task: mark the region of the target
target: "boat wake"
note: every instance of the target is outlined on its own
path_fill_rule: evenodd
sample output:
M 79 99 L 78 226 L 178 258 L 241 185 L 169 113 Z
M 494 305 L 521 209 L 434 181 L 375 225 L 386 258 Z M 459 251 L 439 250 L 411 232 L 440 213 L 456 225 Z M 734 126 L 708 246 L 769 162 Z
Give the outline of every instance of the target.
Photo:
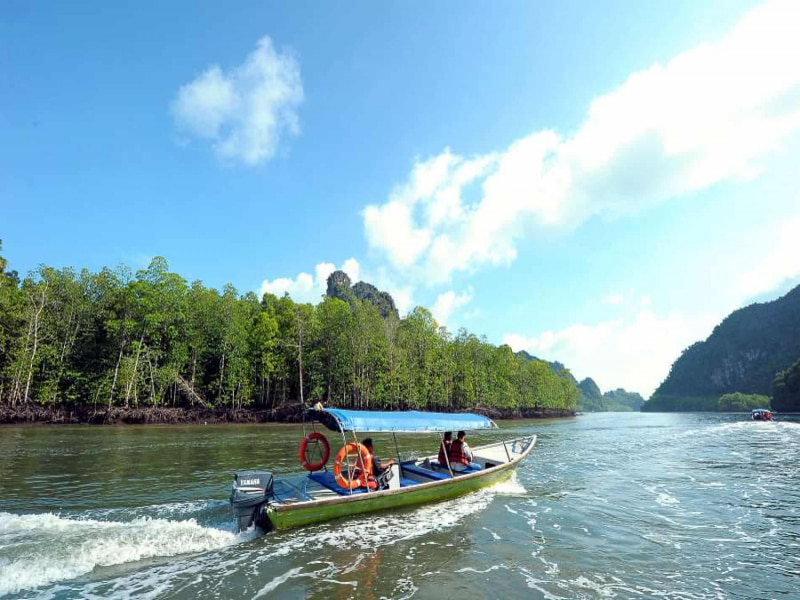
M 269 562 L 290 555 L 297 560 L 302 553 L 312 556 L 328 555 L 333 561 L 321 569 L 312 567 L 320 562 L 312 560 L 308 562 L 308 568 L 294 568 L 276 577 L 259 590 L 254 597 L 261 597 L 293 579 L 311 579 L 341 585 L 357 587 L 356 581 L 338 580 L 336 576 L 347 576 L 354 567 L 337 566 L 337 550 L 348 549 L 358 551 L 356 562 L 367 561 L 388 547 L 452 529 L 488 507 L 496 496 L 518 496 L 527 494 L 526 488 L 517 480 L 516 472 L 510 479 L 464 497 L 420 507 L 356 517 L 346 520 L 312 526 L 278 535 L 273 546 L 268 549 L 260 548 L 256 557 L 250 557 L 249 562 Z M 410 597 L 414 592 L 400 585 L 397 597 Z M 412 546 L 408 558 L 412 559 L 416 546 Z M 500 538 L 493 532 L 489 532 L 495 540 Z
M 358 516 L 346 521 L 347 525 L 342 527 L 341 523 L 316 525 L 288 534 L 292 539 L 276 547 L 275 554 L 284 555 L 301 547 L 306 550 L 316 551 L 326 547 L 355 547 L 363 549 L 373 549 L 376 545 L 387 546 L 442 530 L 449 529 L 467 517 L 484 510 L 496 495 L 518 495 L 527 493 L 514 474 L 511 478 L 462 498 L 404 510 L 381 513 L 371 517 Z
M 769 422 L 753 421 L 749 419 L 703 427 L 694 428 L 674 434 L 672 440 L 693 439 L 691 438 L 703 439 L 709 436 L 726 436 L 742 434 L 762 436 L 785 436 L 789 438 L 800 437 L 800 423 L 785 421 L 773 421 Z
M 109 567 L 146 560 L 222 550 L 257 537 L 259 532 L 252 529 L 241 534 L 220 528 L 228 525 L 227 501 L 197 501 L 123 509 L 91 510 L 75 516 L 48 514 L 20 515 L 0 512 L 0 595 L 17 593 L 81 577 L 100 567 Z M 510 479 L 463 498 L 416 508 L 306 527 L 300 530 L 266 536 L 262 542 L 251 548 L 237 548 L 235 557 L 229 553 L 209 552 L 208 560 L 193 558 L 194 562 L 202 563 L 206 572 L 212 575 L 217 569 L 222 579 L 234 563 L 244 561 L 255 564 L 301 554 L 319 556 L 319 552 L 345 548 L 370 553 L 377 549 L 448 529 L 486 508 L 496 496 L 519 496 L 528 493 L 514 474 Z M 169 581 L 183 570 L 182 561 L 168 565 L 151 565 L 122 577 L 126 589 L 144 593 L 148 590 L 169 588 Z M 199 523 L 207 512 L 225 512 L 226 522 L 213 527 Z M 274 583 L 274 587 L 297 577 L 321 578 L 318 569 L 294 573 Z M 333 581 L 340 568 L 324 569 L 325 579 Z M 94 582 L 83 591 L 101 591 Z
M 168 557 L 222 548 L 253 537 L 252 532 L 238 535 L 230 531 L 201 526 L 195 519 L 175 521 L 162 518 L 138 517 L 126 522 L 62 517 L 54 514 L 19 515 L 10 513 L 0 513 L 0 595 L 11 594 L 59 581 L 76 578 L 91 572 L 95 567 L 118 565 L 156 557 Z
M 773 421 L 769 422 L 761 421 L 744 420 L 731 423 L 725 423 L 711 427 L 707 430 L 712 433 L 720 433 L 744 431 L 753 431 L 771 433 L 788 433 L 800 435 L 800 423 L 792 422 Z

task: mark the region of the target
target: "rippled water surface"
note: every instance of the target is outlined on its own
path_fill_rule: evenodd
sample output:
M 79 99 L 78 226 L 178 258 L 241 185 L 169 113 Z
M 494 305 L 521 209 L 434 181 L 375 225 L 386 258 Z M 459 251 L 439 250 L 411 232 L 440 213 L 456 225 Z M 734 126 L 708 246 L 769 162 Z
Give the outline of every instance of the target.
M 600 414 L 559 421 L 502 422 L 502 431 L 472 438 L 472 443 L 537 432 L 540 442 L 512 481 L 455 501 L 349 519 L 266 536 L 233 533 L 227 500 L 231 474 L 237 467 L 268 466 L 276 472 L 296 471 L 299 426 L 138 427 L 116 428 L 66 427 L 0 428 L 0 596 L 60 598 L 141 597 L 199 598 L 329 597 L 338 598 L 524 597 L 541 598 L 800 598 L 800 421 L 789 416 L 776 423 L 751 423 L 746 415 L 689 415 Z M 436 442 L 424 436 L 401 440 L 400 452 L 433 451 Z M 378 438 L 379 452 L 395 447 L 390 439 Z

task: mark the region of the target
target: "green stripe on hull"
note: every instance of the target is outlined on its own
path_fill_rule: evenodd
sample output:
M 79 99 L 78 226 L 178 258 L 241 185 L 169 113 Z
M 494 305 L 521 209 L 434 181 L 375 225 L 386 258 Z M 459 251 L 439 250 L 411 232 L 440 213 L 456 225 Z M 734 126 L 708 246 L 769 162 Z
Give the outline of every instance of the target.
M 264 513 L 275 529 L 286 529 L 358 514 L 441 501 L 464 495 L 507 479 L 513 474 L 515 465 L 509 465 L 492 473 L 486 473 L 479 476 L 461 477 L 436 485 L 425 484 L 417 489 L 413 487 L 387 494 L 361 495 L 350 498 L 346 497 L 309 506 L 297 505 L 279 508 L 271 507 L 264 509 Z

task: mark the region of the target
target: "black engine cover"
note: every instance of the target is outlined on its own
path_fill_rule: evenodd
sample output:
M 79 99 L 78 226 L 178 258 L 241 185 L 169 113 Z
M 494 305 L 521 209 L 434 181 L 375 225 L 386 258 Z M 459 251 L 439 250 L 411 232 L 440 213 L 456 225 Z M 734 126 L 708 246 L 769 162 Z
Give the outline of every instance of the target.
M 245 471 L 235 473 L 230 500 L 234 516 L 236 520 L 238 531 L 243 531 L 249 528 L 257 519 L 259 510 L 273 497 L 273 473 L 262 471 Z

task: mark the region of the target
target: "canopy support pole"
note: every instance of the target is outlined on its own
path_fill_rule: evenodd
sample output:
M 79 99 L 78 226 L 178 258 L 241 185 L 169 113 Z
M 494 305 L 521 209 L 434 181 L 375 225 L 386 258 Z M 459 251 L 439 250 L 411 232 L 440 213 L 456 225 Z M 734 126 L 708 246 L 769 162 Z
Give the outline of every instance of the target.
M 362 471 L 364 474 L 365 487 L 368 494 L 371 493 L 369 483 L 369 479 L 370 473 L 368 473 L 360 450 L 360 444 L 357 438 L 355 430 L 353 430 L 352 433 L 355 441 L 356 447 L 356 451 L 358 454 L 359 460 L 361 464 Z M 351 485 L 350 492 L 352 496 L 352 482 Z
M 311 424 L 312 430 L 315 434 L 317 430 L 315 426 L 315 423 L 312 419 Z M 327 462 L 324 466 L 323 464 L 323 469 L 326 473 L 328 471 L 327 466 Z M 304 429 L 304 437 L 306 437 L 305 430 L 305 426 Z M 314 445 L 316 445 L 318 448 L 319 444 L 318 443 Z
M 392 432 L 394 442 L 396 450 L 398 466 L 402 463 L 401 459 L 398 445 L 395 432 Z
M 454 478 L 454 474 L 451 467 L 450 463 L 447 449 L 444 443 L 444 432 L 442 432 L 441 435 L 442 436 L 441 441 L 441 445 L 447 466 L 451 476 L 451 478 Z
M 343 443 L 343 448 L 346 448 L 347 443 L 344 429 L 340 427 L 340 431 L 342 435 Z M 349 461 L 347 461 L 348 477 L 351 477 L 352 473 L 350 471 Z M 348 490 L 348 495 L 352 496 L 352 488 L 351 486 Z M 347 455 L 345 450 L 345 458 L 347 458 Z

